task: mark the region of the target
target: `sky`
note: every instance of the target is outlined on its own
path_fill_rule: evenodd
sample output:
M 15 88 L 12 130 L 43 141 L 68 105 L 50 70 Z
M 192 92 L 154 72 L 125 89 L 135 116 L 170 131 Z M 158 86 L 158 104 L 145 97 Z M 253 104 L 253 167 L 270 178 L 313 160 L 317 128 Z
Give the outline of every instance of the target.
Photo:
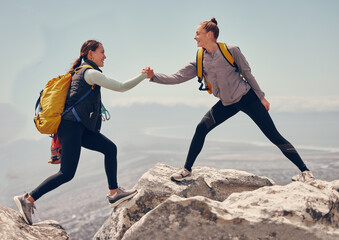
M 158 0 L 90 1 L 86 0 L 30 1 L 19 0 L 13 1 L 1 0 L 0 21 L 2 56 L 0 60 L 1 78 L 0 110 L 2 115 L 1 121 L 1 136 L 10 136 L 14 128 L 17 133 L 27 134 L 27 127 L 31 129 L 35 103 L 41 90 L 49 79 L 66 72 L 80 53 L 80 47 L 87 39 L 95 39 L 103 43 L 107 58 L 102 69 L 105 75 L 119 81 L 124 81 L 138 75 L 143 67 L 150 66 L 157 72 L 172 74 L 191 61 L 195 59 L 197 48 L 194 38 L 196 25 L 213 17 L 217 19 L 220 32 L 218 41 L 225 42 L 239 47 L 251 66 L 252 72 L 271 104 L 272 111 L 339 111 L 339 78 L 337 74 L 339 50 L 339 1 L 335 0 L 241 0 L 237 1 L 219 0 L 208 1 L 196 0 L 179 0 L 162 1 Z M 199 83 L 194 79 L 180 85 L 168 86 L 151 83 L 145 81 L 130 91 L 123 93 L 118 93 L 107 90 L 102 91 L 104 104 L 109 107 L 120 106 L 128 106 L 135 103 L 156 103 L 168 105 L 183 104 L 192 106 L 211 105 L 217 100 L 206 93 L 198 91 Z

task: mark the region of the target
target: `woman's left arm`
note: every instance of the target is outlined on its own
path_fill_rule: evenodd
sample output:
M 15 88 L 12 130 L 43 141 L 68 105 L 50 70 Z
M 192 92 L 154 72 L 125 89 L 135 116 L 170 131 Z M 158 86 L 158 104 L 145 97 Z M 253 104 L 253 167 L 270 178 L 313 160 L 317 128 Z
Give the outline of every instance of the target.
M 255 78 L 251 72 L 251 69 L 244 55 L 243 55 L 238 47 L 232 47 L 230 50 L 239 69 L 239 71 L 250 85 L 260 100 L 264 98 L 265 94 L 264 93 L 259 86 Z
M 232 56 L 234 56 L 234 59 L 238 67 L 240 72 L 249 84 L 256 94 L 267 111 L 269 111 L 270 107 L 270 104 L 265 97 L 264 93 L 260 88 L 255 78 L 251 72 L 251 70 L 249 65 L 244 55 L 243 55 L 238 47 L 234 47 L 232 52 Z
M 93 69 L 90 69 L 85 72 L 84 78 L 87 83 L 91 85 L 95 84 L 111 90 L 120 92 L 124 92 L 131 89 L 137 85 L 142 81 L 147 78 L 147 74 L 146 73 L 142 73 L 135 77 L 131 79 L 127 80 L 123 82 L 120 82 L 113 79 L 107 78 L 105 75 L 98 71 Z

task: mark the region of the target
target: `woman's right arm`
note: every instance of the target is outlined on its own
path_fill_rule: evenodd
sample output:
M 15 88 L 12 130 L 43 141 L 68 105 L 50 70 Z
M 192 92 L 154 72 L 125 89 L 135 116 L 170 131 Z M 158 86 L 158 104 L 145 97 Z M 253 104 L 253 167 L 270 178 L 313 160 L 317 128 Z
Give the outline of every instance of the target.
M 196 63 L 195 61 L 188 64 L 177 72 L 177 73 L 169 75 L 166 74 L 156 73 L 154 75 L 150 80 L 152 82 L 154 82 L 162 84 L 166 84 L 170 85 L 182 83 L 191 79 L 197 76 L 196 69 Z
M 146 73 L 142 73 L 135 77 L 126 81 L 122 82 L 117 81 L 113 79 L 107 78 L 105 75 L 98 71 L 93 69 L 88 69 L 85 73 L 84 78 L 86 82 L 90 85 L 91 85 L 95 84 L 114 91 L 123 92 L 129 90 L 137 85 L 142 81 L 147 78 L 147 74 Z

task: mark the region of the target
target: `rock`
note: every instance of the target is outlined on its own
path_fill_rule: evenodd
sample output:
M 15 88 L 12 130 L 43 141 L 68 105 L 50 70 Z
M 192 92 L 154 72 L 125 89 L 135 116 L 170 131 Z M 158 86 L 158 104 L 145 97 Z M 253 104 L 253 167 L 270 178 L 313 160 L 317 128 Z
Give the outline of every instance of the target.
M 41 222 L 33 225 L 26 224 L 21 216 L 18 212 L 14 210 L 0 205 L 0 239 L 16 240 L 17 239 L 38 240 L 42 239 L 61 240 L 69 239 L 69 237 L 64 229 L 55 221 L 50 220 Z
M 205 167 L 199 167 L 193 168 L 193 179 L 182 183 L 175 183 L 169 180 L 170 175 L 177 171 L 177 169 L 163 164 L 158 164 L 144 174 L 140 179 L 134 188 L 138 190 L 138 194 L 131 200 L 120 205 L 113 210 L 110 217 L 96 234 L 93 239 L 123 239 L 125 232 L 134 224 L 144 217 L 144 215 L 166 202 L 167 199 L 173 195 L 184 199 L 199 196 L 203 196 L 216 202 L 222 202 L 233 193 L 245 191 L 252 191 L 264 186 L 272 186 L 275 182 L 265 177 L 260 177 L 242 171 L 230 170 L 221 170 Z M 153 238 L 157 240 L 162 238 Z
M 311 185 L 299 182 L 291 183 L 285 186 L 277 186 L 263 187 L 257 190 L 235 193 L 222 202 L 215 201 L 201 196 L 185 198 L 173 195 L 147 214 L 127 230 L 122 239 L 126 240 L 139 239 L 176 239 L 199 240 L 212 239 L 235 240 L 279 239 L 298 240 L 335 240 L 339 239 L 339 194 L 338 190 L 339 180 L 330 183 L 318 180 Z

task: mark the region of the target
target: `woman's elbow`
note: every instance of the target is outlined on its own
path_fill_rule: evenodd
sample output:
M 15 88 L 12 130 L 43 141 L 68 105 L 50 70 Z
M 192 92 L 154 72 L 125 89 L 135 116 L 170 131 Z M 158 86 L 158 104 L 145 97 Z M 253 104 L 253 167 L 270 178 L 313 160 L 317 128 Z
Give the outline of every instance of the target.
M 123 87 L 121 87 L 115 90 L 118 92 L 123 93 L 129 90 L 130 89 Z

